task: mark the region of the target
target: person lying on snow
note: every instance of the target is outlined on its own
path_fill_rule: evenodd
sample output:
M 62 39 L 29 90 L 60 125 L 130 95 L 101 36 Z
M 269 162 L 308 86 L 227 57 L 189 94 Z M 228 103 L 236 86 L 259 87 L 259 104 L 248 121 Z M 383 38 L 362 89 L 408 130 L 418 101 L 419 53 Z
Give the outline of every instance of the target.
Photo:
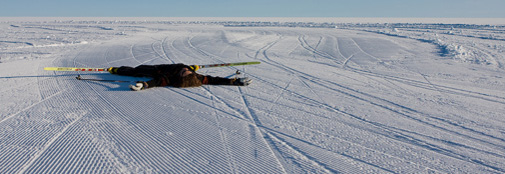
M 189 87 L 197 87 L 203 85 L 224 85 L 247 86 L 253 81 L 248 78 L 233 78 L 233 79 L 203 75 L 196 73 L 199 68 L 198 64 L 189 66 L 182 64 L 162 64 L 160 65 L 141 65 L 133 68 L 128 66 L 114 67 L 107 68 L 107 71 L 112 74 L 139 77 L 150 77 L 154 79 L 147 81 L 139 81 L 134 85 L 130 85 L 130 89 L 137 91 L 148 88 L 164 86 L 169 86 L 182 88 Z

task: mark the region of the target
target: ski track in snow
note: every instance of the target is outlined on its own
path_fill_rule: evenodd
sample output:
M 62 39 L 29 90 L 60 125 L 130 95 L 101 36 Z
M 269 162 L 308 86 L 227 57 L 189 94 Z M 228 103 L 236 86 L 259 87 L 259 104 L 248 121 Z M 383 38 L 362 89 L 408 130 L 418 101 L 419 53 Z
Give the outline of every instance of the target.
M 505 97 L 503 73 L 505 44 L 503 30 L 453 29 L 449 33 L 443 28 L 403 28 L 385 32 L 382 28 L 356 26 L 342 29 L 268 27 L 225 27 L 214 25 L 182 24 L 178 25 L 102 23 L 91 25 L 25 22 L 15 26 L 0 23 L 6 34 L 0 42 L 9 59 L 0 64 L 0 81 L 7 87 L 0 89 L 2 100 L 0 110 L 0 173 L 505 173 L 505 118 Z M 253 83 L 248 87 L 225 86 L 207 86 L 183 89 L 163 87 L 137 92 L 129 91 L 127 83 L 112 83 L 74 80 L 77 75 L 91 78 L 133 81 L 149 79 L 113 75 L 105 73 L 71 72 L 51 72 L 41 70 L 47 66 L 97 67 L 124 66 L 136 66 L 144 64 L 208 64 L 259 60 L 261 65 L 200 69 L 199 73 L 232 78 L 236 69 L 244 72 L 238 76 L 253 78 Z M 39 55 L 33 60 L 16 59 L 15 55 L 32 54 Z M 94 40 L 83 44 L 59 44 L 56 42 L 73 43 L 84 38 Z M 53 45 L 49 47 L 27 48 L 26 43 L 34 45 Z M 452 51 L 445 55 L 440 54 L 442 47 Z M 492 37 L 484 37 L 482 33 L 493 33 Z M 33 70 L 25 71 L 30 66 Z

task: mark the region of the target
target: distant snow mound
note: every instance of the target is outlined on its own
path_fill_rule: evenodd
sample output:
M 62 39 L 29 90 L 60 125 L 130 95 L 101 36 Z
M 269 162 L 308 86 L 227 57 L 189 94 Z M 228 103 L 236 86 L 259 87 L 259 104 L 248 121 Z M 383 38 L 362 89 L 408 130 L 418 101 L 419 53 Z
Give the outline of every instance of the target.
M 492 43 L 494 41 L 505 41 L 501 36 L 496 36 L 496 34 L 491 32 L 482 32 L 466 31 L 475 28 L 493 31 L 489 28 L 496 28 L 496 26 L 490 27 L 492 26 L 464 25 L 438 24 L 389 24 L 404 28 L 393 27 L 384 29 L 381 25 L 375 26 L 367 26 L 371 28 L 361 29 L 365 31 L 395 37 L 413 39 L 423 42 L 432 44 L 438 47 L 441 56 L 460 61 L 473 64 L 486 65 L 493 65 L 499 67 L 502 65 L 496 57 L 504 50 L 504 46 L 500 44 Z M 470 39 L 475 38 L 480 40 L 478 41 L 473 41 L 462 39 L 457 39 L 457 37 L 462 37 Z M 454 28 L 459 26 L 459 29 Z M 386 25 L 384 27 L 391 27 Z
M 494 59 L 487 54 L 481 51 L 470 48 L 467 47 L 462 45 L 451 43 L 449 44 L 441 44 L 441 46 L 445 48 L 447 56 L 456 59 L 458 59 L 464 62 L 467 62 L 475 64 L 490 65 L 497 65 L 497 62 L 493 60 Z

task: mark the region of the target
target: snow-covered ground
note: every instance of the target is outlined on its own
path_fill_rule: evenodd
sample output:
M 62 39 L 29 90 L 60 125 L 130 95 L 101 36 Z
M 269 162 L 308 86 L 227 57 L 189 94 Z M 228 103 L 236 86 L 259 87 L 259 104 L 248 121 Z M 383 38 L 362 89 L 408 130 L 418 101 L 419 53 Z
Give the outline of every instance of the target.
M 411 22 L 393 23 L 349 23 L 293 21 L 277 22 L 210 20 L 165 21 L 161 19 L 120 21 L 88 18 L 72 20 L 2 18 L 0 24 L 0 173 L 505 173 L 505 27 L 501 25 L 487 25 L 474 21 L 464 24 L 431 24 Z M 77 81 L 75 77 L 136 81 L 148 79 L 112 75 L 107 73 L 65 72 L 44 71 L 42 67 L 53 66 L 80 67 L 104 67 L 128 65 L 180 63 L 191 64 L 206 64 L 260 60 L 261 65 L 200 69 L 199 73 L 217 76 L 231 76 L 238 70 L 255 81 L 249 87 L 209 86 L 183 89 L 164 87 L 137 92 L 130 91 L 127 83 Z

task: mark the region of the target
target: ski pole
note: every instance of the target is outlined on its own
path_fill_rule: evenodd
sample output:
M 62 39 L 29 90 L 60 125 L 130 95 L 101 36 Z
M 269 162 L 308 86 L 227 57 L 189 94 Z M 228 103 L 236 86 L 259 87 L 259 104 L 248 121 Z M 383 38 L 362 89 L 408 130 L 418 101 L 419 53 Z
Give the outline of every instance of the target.
M 82 78 L 79 74 L 76 78 L 78 80 L 94 81 L 110 82 L 114 82 L 127 83 L 132 83 L 135 81 L 129 81 L 115 80 L 111 80 L 95 79 L 86 79 Z

